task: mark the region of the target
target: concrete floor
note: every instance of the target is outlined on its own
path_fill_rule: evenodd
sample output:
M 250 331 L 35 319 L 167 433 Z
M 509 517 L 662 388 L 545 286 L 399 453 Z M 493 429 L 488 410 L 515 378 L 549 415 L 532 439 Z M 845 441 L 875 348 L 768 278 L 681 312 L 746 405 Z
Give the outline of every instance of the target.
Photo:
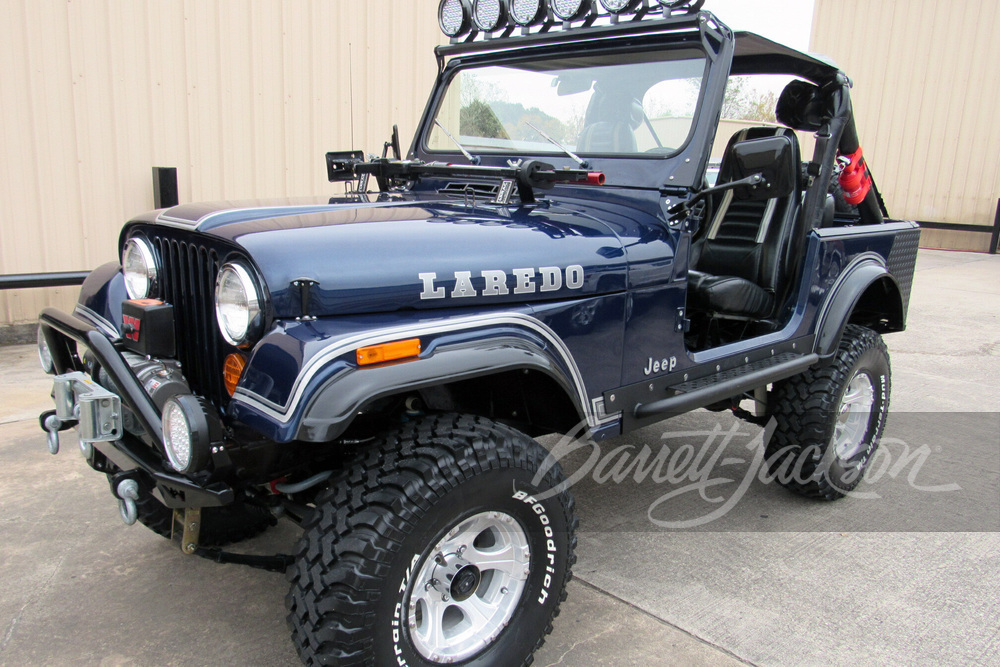
M 595 481 L 614 467 L 591 470 L 575 487 L 581 521 L 578 573 L 552 635 L 537 656 L 538 665 L 883 665 L 1000 664 L 1000 402 L 1000 257 L 966 253 L 921 251 L 907 332 L 886 337 L 892 354 L 894 388 L 879 481 L 861 486 L 862 495 L 831 504 L 805 501 L 757 478 L 741 485 L 755 470 L 750 444 L 759 431 L 743 424 L 729 442 L 708 445 L 719 456 L 703 494 L 649 478 Z M 35 419 L 48 405 L 49 380 L 38 370 L 33 346 L 0 348 L 0 459 L 7 474 L 0 497 L 0 664 L 178 664 L 297 664 L 284 622 L 285 581 L 278 575 L 186 557 L 148 530 L 122 527 L 105 481 L 86 466 L 68 436 L 58 457 L 48 455 Z M 685 443 L 662 437 L 689 431 L 686 442 L 705 443 L 708 430 L 732 428 L 732 421 L 701 410 L 601 446 L 603 455 L 622 456 L 667 443 L 676 449 Z M 288 549 L 296 534 L 292 525 L 282 525 L 246 546 L 256 552 Z M 719 519 L 684 530 L 653 524 L 700 520 L 722 506 L 728 509 Z M 570 472 L 588 464 L 584 451 L 565 459 Z M 668 504 L 653 504 L 669 491 L 677 494 Z

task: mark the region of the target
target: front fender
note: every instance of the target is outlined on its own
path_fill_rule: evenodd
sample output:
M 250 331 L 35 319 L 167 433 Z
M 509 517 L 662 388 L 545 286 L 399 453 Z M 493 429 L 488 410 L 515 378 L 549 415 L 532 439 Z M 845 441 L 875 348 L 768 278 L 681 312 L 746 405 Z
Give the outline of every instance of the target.
M 600 420 L 589 403 L 580 371 L 565 344 L 549 327 L 527 312 L 490 312 L 473 315 L 428 318 L 413 313 L 395 318 L 409 322 L 386 327 L 387 319 L 332 319 L 309 323 L 282 323 L 257 346 L 229 409 L 229 415 L 279 443 L 298 440 L 326 443 L 345 431 L 361 407 L 374 400 L 397 393 L 520 369 L 538 370 L 553 379 L 568 395 L 579 414 L 595 427 Z M 357 365 L 357 348 L 411 338 L 422 340 L 419 358 L 367 367 Z
M 119 324 L 122 320 L 122 302 L 128 298 L 120 265 L 116 262 L 109 262 L 95 269 L 88 275 L 81 288 L 74 314 L 92 325 L 113 341 L 120 338 Z

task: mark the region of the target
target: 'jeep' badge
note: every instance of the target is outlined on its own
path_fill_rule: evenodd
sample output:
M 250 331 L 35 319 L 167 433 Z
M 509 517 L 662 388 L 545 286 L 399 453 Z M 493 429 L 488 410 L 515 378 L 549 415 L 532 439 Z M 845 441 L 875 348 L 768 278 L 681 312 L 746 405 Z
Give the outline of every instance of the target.
M 550 267 L 513 269 L 513 290 L 509 285 L 511 276 L 502 270 L 482 270 L 478 276 L 484 280 L 484 288 L 478 291 L 473 282 L 473 271 L 454 271 L 454 286 L 449 295 L 444 285 L 436 285 L 437 274 L 433 272 L 419 273 L 418 278 L 423 282 L 423 288 L 420 294 L 420 300 L 445 299 L 448 295 L 452 298 L 461 298 L 481 296 L 504 296 L 511 293 L 520 295 L 541 292 L 555 292 L 565 287 L 572 290 L 582 289 L 584 282 L 584 268 L 579 265 L 571 265 L 564 270 L 558 267 Z

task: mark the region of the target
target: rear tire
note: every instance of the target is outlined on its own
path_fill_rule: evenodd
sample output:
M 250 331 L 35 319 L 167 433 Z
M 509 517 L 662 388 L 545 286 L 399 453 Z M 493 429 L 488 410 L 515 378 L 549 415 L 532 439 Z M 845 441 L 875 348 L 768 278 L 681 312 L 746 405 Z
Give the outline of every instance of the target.
M 880 335 L 871 329 L 855 325 L 847 325 L 836 354 L 795 377 L 775 385 L 769 401 L 777 427 L 767 446 L 767 457 L 772 473 L 782 485 L 804 496 L 830 500 L 839 499 L 857 487 L 876 450 L 885 425 L 891 389 L 891 371 L 888 351 Z
M 305 664 L 422 666 L 457 663 L 476 666 L 527 665 L 551 629 L 575 561 L 576 527 L 573 498 L 565 491 L 537 501 L 534 497 L 564 481 L 558 465 L 549 469 L 538 486 L 531 482 L 548 454 L 537 442 L 512 429 L 477 417 L 446 415 L 427 417 L 383 438 L 330 480 L 330 488 L 319 496 L 296 550 L 296 562 L 289 571 L 288 621 L 299 656 Z

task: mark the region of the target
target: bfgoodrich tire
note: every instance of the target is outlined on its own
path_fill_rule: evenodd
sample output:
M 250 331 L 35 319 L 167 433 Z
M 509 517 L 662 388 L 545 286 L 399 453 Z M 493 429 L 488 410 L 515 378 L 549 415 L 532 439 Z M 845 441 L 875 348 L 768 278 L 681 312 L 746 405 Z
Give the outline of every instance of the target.
M 572 496 L 564 491 L 539 500 L 535 499 L 564 480 L 557 465 L 548 470 L 538 485 L 532 483 L 546 456 L 545 450 L 524 434 L 481 418 L 447 415 L 424 418 L 380 440 L 330 481 L 330 489 L 319 496 L 296 550 L 296 562 L 289 571 L 288 620 L 299 656 L 305 664 L 421 666 L 443 664 L 486 666 L 527 665 L 551 628 L 574 563 L 576 521 Z
M 872 330 L 856 325 L 847 325 L 836 354 L 799 375 L 776 385 L 771 397 L 771 411 L 778 425 L 767 447 L 767 456 L 772 473 L 784 486 L 804 496 L 833 500 L 843 497 L 859 484 L 878 446 L 887 418 L 891 388 L 891 375 L 889 355 L 881 336 Z

